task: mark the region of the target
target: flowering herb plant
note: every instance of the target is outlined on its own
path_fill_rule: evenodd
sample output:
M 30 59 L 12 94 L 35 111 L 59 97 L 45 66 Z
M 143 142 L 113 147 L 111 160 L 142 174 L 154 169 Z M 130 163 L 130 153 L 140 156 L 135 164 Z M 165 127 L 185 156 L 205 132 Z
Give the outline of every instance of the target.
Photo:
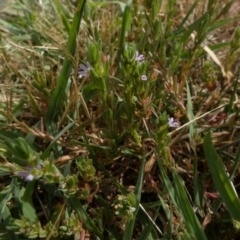
M 122 239 L 126 240 L 167 239 L 239 239 L 240 205 L 238 189 L 240 151 L 238 146 L 240 133 L 239 110 L 239 60 L 240 38 L 238 0 L 183 1 L 179 0 L 103 1 L 91 0 L 60 1 L 56 0 L 32 1 L 27 0 L 11 1 L 4 5 L 0 0 L 1 39 L 0 44 L 0 219 L 0 239 L 24 240 L 29 239 L 63 240 L 74 239 Z

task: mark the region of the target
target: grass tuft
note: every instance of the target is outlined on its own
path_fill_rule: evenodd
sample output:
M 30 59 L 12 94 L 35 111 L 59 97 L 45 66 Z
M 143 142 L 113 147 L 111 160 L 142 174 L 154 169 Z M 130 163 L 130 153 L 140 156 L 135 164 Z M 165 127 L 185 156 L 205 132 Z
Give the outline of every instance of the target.
M 140 239 L 239 239 L 239 173 L 240 147 L 239 61 L 240 53 L 239 0 L 210 1 L 149 0 L 137 1 L 57 0 L 52 1 L 6 0 L 0 2 L 0 185 L 0 239 Z

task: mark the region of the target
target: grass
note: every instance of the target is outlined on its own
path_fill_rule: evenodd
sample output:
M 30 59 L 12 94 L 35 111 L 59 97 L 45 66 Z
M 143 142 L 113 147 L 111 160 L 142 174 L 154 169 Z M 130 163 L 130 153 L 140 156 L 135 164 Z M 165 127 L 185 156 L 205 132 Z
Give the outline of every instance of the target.
M 0 13 L 0 78 L 1 82 L 0 127 L 0 210 L 0 239 L 137 239 L 141 240 L 170 239 L 237 239 L 239 235 L 240 209 L 239 193 L 240 132 L 239 109 L 239 58 L 240 54 L 239 1 L 178 1 L 174 0 L 166 1 L 150 0 L 136 1 L 77 1 L 51 0 L 36 1 L 22 0 L 17 2 L 5 0 Z

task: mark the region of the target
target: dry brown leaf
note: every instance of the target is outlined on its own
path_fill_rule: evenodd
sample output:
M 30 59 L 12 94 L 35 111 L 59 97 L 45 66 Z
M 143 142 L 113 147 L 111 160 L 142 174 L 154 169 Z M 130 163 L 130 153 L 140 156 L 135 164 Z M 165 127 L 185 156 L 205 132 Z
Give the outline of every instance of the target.
M 155 153 L 153 153 L 149 160 L 146 162 L 144 170 L 144 173 L 148 173 L 151 172 L 153 165 L 154 164 L 156 160 Z
M 205 229 L 207 225 L 211 222 L 212 217 L 210 216 L 212 215 L 208 213 L 205 217 L 202 223 L 202 225 L 203 231 Z

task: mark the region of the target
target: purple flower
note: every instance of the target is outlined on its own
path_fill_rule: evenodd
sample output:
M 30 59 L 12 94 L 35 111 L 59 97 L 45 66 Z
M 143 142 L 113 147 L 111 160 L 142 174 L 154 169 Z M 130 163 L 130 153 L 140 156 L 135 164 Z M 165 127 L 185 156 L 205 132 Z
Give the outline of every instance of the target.
M 88 61 L 86 65 L 84 64 L 80 64 L 80 71 L 78 73 L 80 77 L 85 77 L 89 76 L 89 71 L 90 71 L 92 67 Z
M 174 121 L 174 118 L 169 118 L 168 121 L 168 123 L 170 127 L 174 127 L 175 128 L 180 126 L 180 124 L 178 122 Z
M 142 75 L 141 78 L 142 81 L 146 81 L 147 80 L 147 76 L 146 75 Z
M 25 171 L 21 171 L 17 173 L 17 176 L 22 177 L 26 178 L 25 179 L 25 181 L 31 181 L 38 177 L 37 173 L 39 169 L 40 171 L 41 167 L 42 166 L 38 165 L 35 167 L 27 166 L 25 169 Z
M 136 51 L 135 55 L 135 59 L 138 63 L 142 63 L 143 62 L 145 58 L 144 59 L 144 55 L 140 54 L 140 56 L 138 51 Z

